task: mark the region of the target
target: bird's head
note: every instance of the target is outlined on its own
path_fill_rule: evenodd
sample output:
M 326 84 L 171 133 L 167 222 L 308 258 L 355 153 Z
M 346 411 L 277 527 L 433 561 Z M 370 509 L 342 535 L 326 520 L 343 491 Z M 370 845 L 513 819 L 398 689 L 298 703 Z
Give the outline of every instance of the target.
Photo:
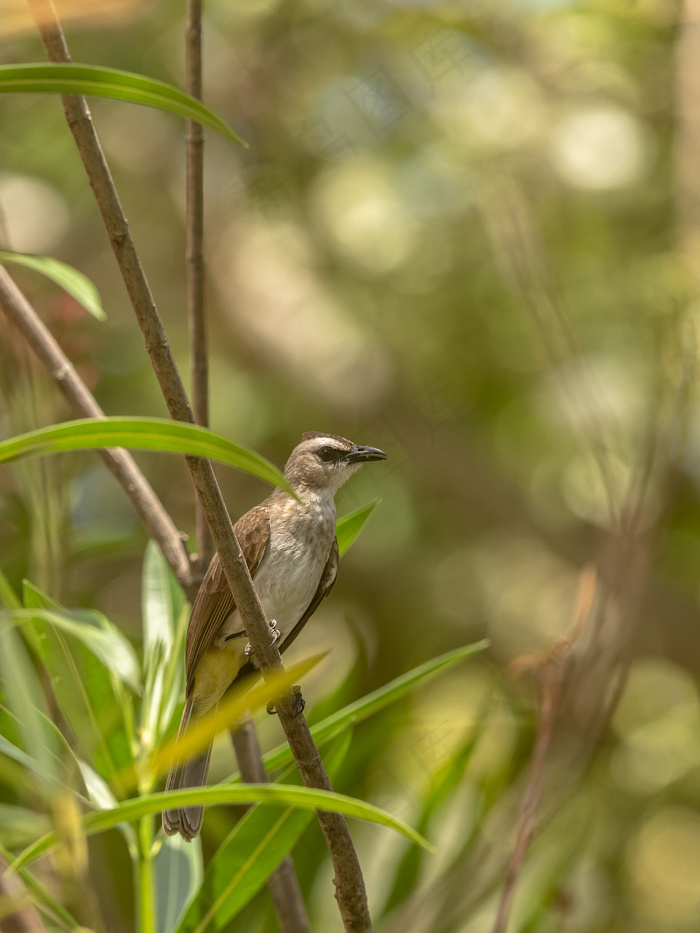
M 308 489 L 315 492 L 335 494 L 351 475 L 357 471 L 364 462 L 387 459 L 387 455 L 378 448 L 357 445 L 343 437 L 319 432 L 308 432 L 303 434 L 302 442 L 292 451 L 284 470 L 284 475 L 296 490 Z

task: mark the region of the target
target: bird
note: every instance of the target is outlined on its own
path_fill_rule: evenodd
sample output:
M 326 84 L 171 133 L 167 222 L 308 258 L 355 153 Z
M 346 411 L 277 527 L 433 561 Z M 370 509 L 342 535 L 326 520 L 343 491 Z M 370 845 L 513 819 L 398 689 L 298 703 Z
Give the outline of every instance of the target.
M 298 498 L 279 488 L 237 520 L 233 528 L 267 618 L 273 643 L 279 639 L 281 652 L 291 644 L 335 584 L 339 562 L 334 495 L 365 462 L 388 459 L 379 448 L 358 445 L 339 435 L 306 431 L 285 464 L 284 475 Z M 218 703 L 232 683 L 252 671 L 250 660 L 252 652 L 217 552 L 210 563 L 192 607 L 185 645 L 185 703 L 165 791 L 205 786 L 211 753 L 211 739 L 207 749 L 190 758 L 178 754 L 178 744 Z M 179 834 L 189 842 L 201 832 L 204 807 L 195 805 L 163 809 L 162 826 L 167 835 Z

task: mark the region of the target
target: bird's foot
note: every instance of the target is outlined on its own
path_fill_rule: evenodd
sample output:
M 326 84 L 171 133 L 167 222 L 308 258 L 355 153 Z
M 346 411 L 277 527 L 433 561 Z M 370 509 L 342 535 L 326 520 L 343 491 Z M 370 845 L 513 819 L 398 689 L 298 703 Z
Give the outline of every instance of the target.
M 294 708 L 292 714 L 293 718 L 297 718 L 305 710 L 305 701 L 301 693 L 301 689 L 300 685 L 293 685 L 292 689 Z M 273 702 L 269 702 L 266 707 L 268 714 L 273 715 L 277 712 L 276 708 Z
M 268 626 L 272 637 L 271 646 L 275 644 L 279 638 L 281 634 L 277 626 L 277 622 L 274 618 L 268 621 Z M 249 641 L 244 648 L 244 653 L 248 658 L 255 653 L 255 649 Z
M 305 706 L 305 701 L 302 695 L 300 685 L 293 685 L 292 689 L 294 704 L 293 718 L 296 718 L 303 713 Z

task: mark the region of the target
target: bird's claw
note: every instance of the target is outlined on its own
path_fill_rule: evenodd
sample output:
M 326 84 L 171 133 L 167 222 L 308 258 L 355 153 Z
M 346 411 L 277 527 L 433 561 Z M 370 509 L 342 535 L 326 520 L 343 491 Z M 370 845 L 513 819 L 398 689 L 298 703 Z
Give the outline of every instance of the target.
M 272 639 L 270 646 L 275 645 L 281 634 L 277 626 L 277 622 L 274 618 L 268 621 L 268 625 Z M 244 653 L 246 657 L 250 657 L 255 651 L 255 649 L 249 641 L 244 648 Z
M 292 690 L 294 705 L 294 709 L 292 714 L 293 718 L 297 718 L 305 710 L 305 701 L 301 693 L 301 687 L 298 685 L 293 685 Z M 273 715 L 277 712 L 274 702 L 270 701 L 266 707 L 268 714 Z

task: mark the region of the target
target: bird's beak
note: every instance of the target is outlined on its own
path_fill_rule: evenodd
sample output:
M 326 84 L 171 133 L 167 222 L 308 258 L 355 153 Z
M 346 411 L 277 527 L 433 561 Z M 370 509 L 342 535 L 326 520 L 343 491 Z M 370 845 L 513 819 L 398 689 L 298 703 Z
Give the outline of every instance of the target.
M 350 463 L 360 463 L 370 461 L 387 459 L 387 454 L 380 449 L 368 446 L 355 446 L 353 450 L 347 454 L 346 460 Z

